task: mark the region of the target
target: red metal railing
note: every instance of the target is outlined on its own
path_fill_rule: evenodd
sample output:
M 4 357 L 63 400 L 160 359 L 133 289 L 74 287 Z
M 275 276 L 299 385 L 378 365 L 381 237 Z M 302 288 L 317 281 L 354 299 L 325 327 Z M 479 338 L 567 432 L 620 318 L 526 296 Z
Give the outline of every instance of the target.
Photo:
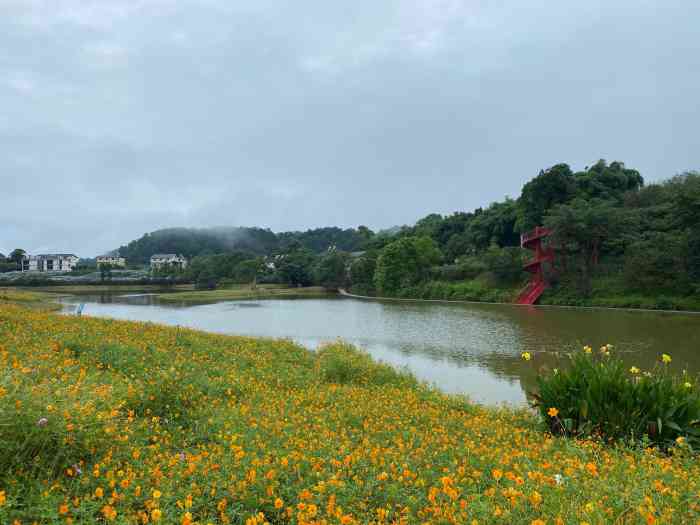
M 548 228 L 538 226 L 532 230 L 521 235 L 521 247 L 525 247 L 525 245 L 537 239 L 550 235 L 552 232 L 552 230 Z

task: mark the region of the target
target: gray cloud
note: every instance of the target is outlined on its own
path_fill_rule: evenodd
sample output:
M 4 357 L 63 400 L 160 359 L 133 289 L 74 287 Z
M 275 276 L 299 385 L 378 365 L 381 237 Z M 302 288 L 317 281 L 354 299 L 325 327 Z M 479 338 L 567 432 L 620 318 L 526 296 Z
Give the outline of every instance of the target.
M 700 43 L 696 33 L 700 4 L 690 1 L 495 2 L 448 0 L 359 1 L 351 3 L 263 1 L 255 2 L 148 0 L 0 0 L 0 187 L 2 191 L 0 253 L 13 249 L 73 251 L 86 257 L 103 252 L 155 228 L 168 226 L 259 225 L 281 230 L 331 225 L 384 227 L 411 222 L 428 213 L 471 209 L 519 192 L 523 183 L 545 167 L 564 160 L 579 169 L 601 157 L 623 160 L 652 182 L 700 165 L 699 117 Z

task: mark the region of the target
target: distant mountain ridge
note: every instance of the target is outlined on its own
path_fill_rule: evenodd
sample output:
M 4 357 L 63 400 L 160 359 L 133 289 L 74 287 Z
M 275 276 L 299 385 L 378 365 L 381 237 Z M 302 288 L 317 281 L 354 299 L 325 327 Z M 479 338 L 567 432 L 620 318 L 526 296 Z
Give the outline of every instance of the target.
M 254 227 L 220 226 L 205 228 L 166 228 L 147 233 L 138 239 L 132 241 L 116 250 L 131 263 L 147 263 L 153 253 L 178 253 L 190 258 L 196 256 L 238 251 L 259 255 L 267 255 L 282 251 L 293 243 L 298 243 L 317 254 L 333 246 L 345 251 L 353 251 L 361 249 L 369 231 L 364 227 L 344 229 L 333 227 L 319 228 L 302 232 L 296 231 L 275 233 L 268 229 Z

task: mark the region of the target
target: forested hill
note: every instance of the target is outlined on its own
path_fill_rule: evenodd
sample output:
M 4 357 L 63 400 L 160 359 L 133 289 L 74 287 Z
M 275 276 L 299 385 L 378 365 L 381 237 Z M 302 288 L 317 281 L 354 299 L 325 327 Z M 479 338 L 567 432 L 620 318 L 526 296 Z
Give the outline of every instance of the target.
M 319 284 L 347 288 L 364 295 L 477 300 L 511 301 L 526 282 L 522 260 L 532 255 L 520 249 L 520 234 L 538 225 L 546 225 L 555 232 L 548 241 L 556 253 L 555 264 L 546 270 L 549 288 L 541 300 L 553 303 L 700 309 L 700 173 L 692 172 L 674 176 L 664 181 L 645 185 L 641 174 L 619 162 L 600 161 L 575 173 L 567 164 L 557 164 L 541 172 L 524 185 L 517 199 L 508 199 L 471 211 L 459 211 L 450 215 L 430 214 L 413 225 L 375 234 L 363 225 L 355 229 L 321 228 L 304 232 L 275 233 L 263 228 L 166 229 L 147 234 L 119 250 L 132 263 L 146 263 L 153 253 L 180 253 L 193 259 L 184 278 L 213 284 L 218 280 L 282 282 L 297 285 Z M 281 254 L 273 271 L 262 264 L 258 256 L 270 254 Z
M 344 251 L 355 251 L 360 249 L 371 233 L 364 226 L 357 229 L 343 229 L 335 227 L 320 228 L 303 232 L 285 232 L 277 234 L 268 229 L 249 227 L 214 227 L 212 228 L 167 228 L 144 234 L 141 238 L 132 241 L 117 251 L 131 263 L 146 263 L 154 253 L 178 253 L 190 258 L 197 256 L 233 252 L 245 252 L 255 255 L 264 255 L 284 251 L 296 243 L 316 253 L 324 251 L 333 246 Z

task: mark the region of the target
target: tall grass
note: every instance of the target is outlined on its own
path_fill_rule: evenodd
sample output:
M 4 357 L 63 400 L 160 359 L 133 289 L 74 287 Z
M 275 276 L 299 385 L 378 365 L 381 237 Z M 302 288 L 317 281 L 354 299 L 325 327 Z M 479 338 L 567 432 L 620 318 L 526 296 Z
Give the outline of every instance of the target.
M 398 370 L 387 364 L 375 362 L 370 355 L 346 343 L 339 341 L 334 343 L 325 345 L 320 348 L 317 355 L 318 368 L 326 382 L 346 385 L 347 384 L 366 386 L 383 386 L 412 387 L 418 384 L 417 380 L 407 371 Z

